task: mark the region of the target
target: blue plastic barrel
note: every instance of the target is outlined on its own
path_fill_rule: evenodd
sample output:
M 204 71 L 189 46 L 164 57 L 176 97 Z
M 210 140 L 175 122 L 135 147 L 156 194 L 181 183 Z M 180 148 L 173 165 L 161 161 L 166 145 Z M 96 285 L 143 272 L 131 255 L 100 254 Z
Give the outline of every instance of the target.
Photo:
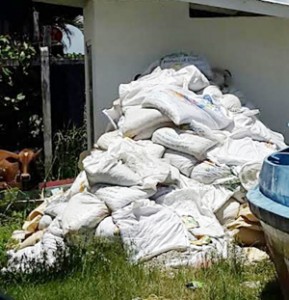
M 289 214 L 289 148 L 286 148 L 267 157 L 263 163 L 259 180 L 259 186 L 247 192 L 248 202 L 251 210 L 260 221 L 266 237 L 266 242 L 277 271 L 278 278 L 284 299 L 289 300 Z
M 262 194 L 267 197 L 274 201 L 286 206 L 289 207 L 289 147 L 283 150 L 275 153 L 266 158 L 263 164 L 259 180 L 259 188 Z

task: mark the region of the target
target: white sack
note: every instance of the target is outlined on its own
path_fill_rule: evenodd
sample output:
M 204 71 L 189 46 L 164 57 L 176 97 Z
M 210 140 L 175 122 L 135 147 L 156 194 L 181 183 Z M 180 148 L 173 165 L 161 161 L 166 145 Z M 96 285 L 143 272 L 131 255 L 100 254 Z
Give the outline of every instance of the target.
M 165 182 L 171 183 L 173 179 L 176 180 L 179 178 L 172 178 L 172 171 L 170 165 L 152 155 L 152 153 L 159 153 L 160 148 L 150 144 L 149 151 L 146 151 L 146 147 L 142 144 L 129 139 L 124 139 L 111 145 L 106 153 L 102 156 L 95 159 L 92 157 L 87 157 L 83 162 L 84 168 L 91 186 L 101 183 L 124 186 L 141 186 L 145 189 L 155 189 L 157 184 Z
M 91 150 L 90 155 L 86 156 L 83 160 L 82 163 L 82 165 L 85 159 L 86 163 L 89 162 L 96 160 L 98 160 L 102 158 L 102 157 L 106 155 L 106 150 L 102 150 L 98 148 L 95 148 Z
M 98 225 L 95 232 L 95 236 L 98 237 L 111 238 L 116 236 L 119 235 L 119 230 L 117 226 L 115 225 L 111 216 L 109 216 L 102 220 Z
M 230 94 L 226 94 L 219 98 L 220 103 L 228 110 L 234 112 L 239 111 L 241 108 L 242 107 L 241 102 L 237 96 Z
M 51 233 L 53 235 L 58 237 L 63 238 L 64 236 L 62 228 L 62 216 L 60 215 L 53 220 L 47 229 L 47 232 Z
M 96 197 L 103 201 L 112 212 L 113 212 L 126 206 L 135 201 L 148 198 L 150 194 L 144 191 L 134 188 L 130 188 L 117 186 L 114 186 L 110 187 L 105 187 L 100 189 L 95 193 Z
M 207 153 L 207 157 L 211 160 L 220 164 L 235 165 L 242 165 L 251 162 L 261 162 L 269 155 L 276 151 L 276 147 L 270 144 L 254 141 L 250 138 L 244 138 L 240 140 L 235 140 L 228 138 L 224 144 L 215 148 Z
M 266 127 L 260 120 L 258 120 L 256 116 L 259 112 L 259 110 L 245 110 L 242 112 L 234 115 L 234 125 L 235 123 L 234 129 L 230 137 L 233 139 L 242 139 L 246 137 L 250 137 L 254 140 L 268 142 L 270 142 L 277 145 L 279 149 L 285 148 L 287 146 L 284 142 L 284 138 L 282 134 L 275 132 Z
M 185 179 L 182 186 L 174 191 L 183 190 L 185 191 L 189 189 L 193 192 L 194 197 L 197 199 L 201 199 L 201 202 L 205 204 L 211 210 L 215 213 L 222 206 L 234 195 L 234 191 L 232 191 L 221 185 L 207 185 L 186 177 L 187 176 L 181 176 L 181 179 Z M 162 203 L 165 197 L 161 196 L 157 199 L 157 203 Z
M 207 87 L 202 91 L 202 95 L 209 95 L 214 98 L 218 99 L 223 96 L 223 95 L 219 87 L 214 85 L 211 85 Z
M 150 74 L 155 68 L 159 66 L 162 69 L 171 69 L 178 70 L 183 68 L 187 66 L 193 65 L 201 71 L 206 77 L 210 79 L 213 77 L 213 73 L 210 65 L 205 57 L 191 53 L 174 53 L 169 55 L 168 55 L 152 63 L 142 75 Z
M 62 225 L 64 234 L 82 232 L 86 230 L 90 230 L 96 228 L 97 224 L 109 214 L 108 210 L 105 204 L 95 196 L 89 193 L 85 192 L 74 196 L 70 200 L 66 208 L 63 213 L 62 218 Z
M 33 262 L 35 266 L 35 261 L 38 263 L 43 263 L 43 253 L 42 249 L 41 244 L 39 241 L 36 245 L 30 246 L 16 251 L 12 250 L 8 250 L 7 252 L 8 260 L 6 265 L 1 271 L 2 273 L 9 272 L 17 273 L 18 272 L 32 273 L 34 271 L 33 268 Z
M 54 195 L 49 198 L 45 199 L 46 206 L 44 211 L 44 215 L 48 215 L 54 218 L 55 217 L 61 213 L 69 200 L 71 197 L 70 198 L 70 193 L 73 194 L 70 190 L 71 188 L 65 192 L 62 191 L 60 192 L 56 195 Z M 78 188 L 73 191 L 77 193 L 79 192 L 79 188 Z M 83 174 L 79 173 L 81 174 L 78 175 L 82 177 Z M 77 177 L 75 181 L 76 181 L 78 177 Z
M 159 69 L 161 68 L 156 68 L 152 73 L 141 78 L 136 81 L 133 81 L 127 84 L 120 84 L 119 89 L 119 95 L 121 103 L 122 108 L 132 106 L 141 105 L 146 96 L 157 86 L 161 84 L 161 85 L 174 84 L 175 82 L 172 75 L 176 72 L 172 69 L 164 70 Z
M 155 126 L 150 126 L 152 127 L 149 127 L 145 129 L 140 132 L 139 133 L 138 135 L 134 136 L 133 140 L 137 141 L 148 140 L 152 135 L 154 131 L 158 128 L 163 127 L 161 126 L 156 128 Z M 162 124 L 165 126 L 172 126 L 173 123 L 169 122 L 169 123 Z
M 203 162 L 194 167 L 190 175 L 191 178 L 205 184 L 210 184 L 216 181 L 216 180 L 232 176 L 232 173 L 229 167 L 223 164 L 224 165 L 218 165 L 207 160 Z
M 195 236 L 200 237 L 206 235 L 213 237 L 220 237 L 224 235 L 224 231 L 222 227 L 216 218 L 213 211 L 211 203 L 216 200 L 212 198 L 214 194 L 209 192 L 211 191 L 205 187 L 197 186 L 192 188 L 177 190 L 163 197 L 164 198 L 157 201 L 162 205 L 166 206 L 173 210 L 182 218 L 190 216 L 196 221 L 198 225 L 188 230 Z
M 170 119 L 166 116 L 161 113 L 157 110 L 153 109 L 147 109 L 135 107 L 132 107 L 126 110 L 124 120 L 120 126 L 120 130 L 125 137 L 134 138 L 138 136 L 138 139 L 148 139 L 152 136 L 153 132 L 157 129 L 165 126 L 171 123 Z
M 182 87 L 186 89 L 188 89 L 192 91 L 199 91 L 203 89 L 209 85 L 209 81 L 208 80 L 199 70 L 199 69 L 192 65 L 182 68 L 175 73 L 175 78 L 178 82 L 182 83 Z
M 201 55 L 197 55 L 192 53 L 187 54 L 185 53 L 178 53 L 174 54 L 168 55 L 161 59 L 160 67 L 163 69 L 168 68 L 173 68 L 177 70 L 180 68 L 184 68 L 185 66 L 189 66 L 193 65 L 194 66 L 203 73 L 206 77 L 210 79 L 213 77 L 213 73 L 211 67 L 209 63 L 205 57 Z
M 192 120 L 190 124 L 190 128 L 192 131 L 200 136 L 201 136 L 210 140 L 215 141 L 218 143 L 223 143 L 227 138 L 230 134 L 228 131 L 224 130 L 213 130 L 211 129 L 207 126 L 199 122 Z
M 196 185 L 198 186 L 202 184 L 201 183 L 184 175 L 180 174 L 180 177 L 179 186 L 177 186 L 177 189 L 180 189 L 189 188 Z
M 236 219 L 238 216 L 239 211 L 240 207 L 240 203 L 236 200 L 233 198 L 231 198 L 221 207 L 215 212 L 215 214 L 221 225 L 222 224 L 223 225 L 228 224 Z
M 8 271 L 13 273 L 18 272 L 33 273 L 31 272 L 40 271 L 36 269 L 41 265 L 46 265 L 47 267 L 51 267 L 56 266 L 57 262 L 59 258 L 58 255 L 60 250 L 65 251 L 65 246 L 63 238 L 58 237 L 48 232 L 45 232 L 40 242 L 39 242 L 33 246 L 27 247 L 23 249 L 17 251 L 11 250 L 7 252 L 9 258 L 6 267 L 0 271 L 4 272 Z
M 247 191 L 240 185 L 234 192 L 233 198 L 235 199 L 241 204 L 247 203 L 247 199 L 246 197 Z
M 166 267 L 177 268 L 184 266 L 188 267 L 189 266 L 197 268 L 206 267 L 212 263 L 218 260 L 227 259 L 229 254 L 228 252 L 229 246 L 228 240 L 225 238 L 212 238 L 212 242 L 208 245 L 196 246 L 192 246 L 186 251 L 178 254 L 173 257 L 165 262 Z
M 190 175 L 194 167 L 198 162 L 196 158 L 190 155 L 176 151 L 172 150 L 166 150 L 165 154 L 164 155 L 164 159 L 170 164 L 176 167 L 180 172 L 188 177 L 190 177 Z
M 93 165 L 97 162 L 105 160 L 107 157 L 107 152 L 99 149 L 93 149 L 95 150 L 91 151 L 90 155 L 86 156 L 82 162 L 84 172 L 87 179 L 89 183 L 89 188 L 94 185 L 89 181 L 88 175 L 87 177 L 88 172 L 85 171 L 85 167 L 87 167 Z
M 193 120 L 201 123 L 212 129 L 224 129 L 233 121 L 226 116 L 225 111 L 220 105 L 215 105 L 212 97 L 208 95 L 204 96 L 199 96 L 190 91 L 171 86 L 172 87 L 159 87 L 154 89 L 151 93 L 147 95 L 144 101 L 142 102 L 142 106 L 146 108 L 153 108 L 157 109 L 167 116 L 177 125 L 188 124 Z
M 216 142 L 199 136 L 195 134 L 191 131 L 183 131 L 175 129 L 169 128 L 161 128 L 156 131 L 153 135 L 152 140 L 154 142 L 162 145 L 170 149 L 191 155 L 195 157 L 199 160 L 202 160 L 206 154 L 206 152 L 216 144 Z
M 50 251 L 56 254 L 54 255 L 57 256 L 57 251 L 59 251 L 61 249 L 65 249 L 65 247 L 64 240 L 60 237 L 56 236 L 49 232 L 45 232 L 41 241 L 42 246 L 44 251 Z M 51 257 L 51 262 L 50 264 L 55 261 L 55 260 L 56 259 Z
M 85 171 L 87 175 L 88 180 L 91 186 L 92 186 L 98 183 L 103 183 L 119 185 L 126 186 L 132 186 L 140 184 L 140 177 L 119 159 L 111 156 L 107 153 L 98 160 L 87 160 L 90 158 L 86 158 L 83 162 Z
M 258 185 L 259 177 L 260 172 L 262 167 L 262 163 L 260 162 L 256 162 L 258 163 L 248 163 L 242 166 L 242 167 L 239 173 L 239 178 L 242 185 L 247 191 L 254 188 Z
M 65 209 L 68 203 L 69 202 L 51 202 L 47 207 L 44 212 L 47 215 L 53 217 L 57 217 L 57 216 L 62 214 L 62 213 Z
M 161 70 L 160 68 L 157 68 L 150 74 L 140 78 L 136 81 L 132 81 L 131 83 L 127 84 L 121 84 L 119 87 L 119 91 L 120 101 L 122 108 L 129 106 L 141 105 L 143 101 L 152 91 L 154 89 L 159 86 L 168 86 L 168 85 L 187 89 L 189 88 L 197 91 L 204 88 L 209 85 L 209 82 L 203 74 L 194 66 L 188 66 L 177 71 L 170 69 Z
M 121 143 L 116 144 L 109 149 L 109 154 L 116 157 L 126 165 L 132 172 L 136 174 L 134 178 L 138 179 L 139 185 L 144 189 L 152 189 L 156 190 L 157 184 L 162 183 L 166 183 L 168 184 L 173 183 L 178 179 L 179 173 L 177 174 L 173 171 L 171 166 L 164 161 L 157 158 L 153 156 L 142 147 L 138 143 L 128 139 L 124 139 Z M 117 185 L 121 185 L 120 183 Z
M 46 215 L 42 216 L 42 217 L 39 222 L 38 227 L 39 230 L 43 230 L 49 227 L 49 226 L 52 222 L 52 218 L 50 216 Z
M 123 242 L 130 252 L 133 260 L 146 260 L 165 252 L 172 250 L 184 250 L 188 248 L 189 244 L 185 227 L 183 225 L 179 217 L 171 210 L 156 204 L 154 202 L 147 200 L 140 200 L 128 206 L 121 210 L 116 211 L 112 216 L 114 221 L 120 230 L 121 236 Z
M 89 185 L 86 175 L 85 171 L 81 171 L 74 181 L 72 185 L 66 192 L 62 192 L 45 200 L 47 204 L 45 210 L 44 209 L 44 214 L 53 217 L 53 218 L 61 214 L 64 210 L 70 198 L 77 194 L 87 190 L 87 189 Z
M 144 151 L 150 156 L 152 156 L 158 158 L 162 158 L 165 152 L 165 147 L 161 146 L 163 145 L 156 144 L 149 140 L 141 140 L 136 142 L 137 145 L 143 147 Z
M 74 181 L 72 185 L 66 193 L 67 195 L 67 200 L 68 200 L 73 196 L 85 190 L 88 186 L 88 181 L 86 175 L 87 174 L 83 171 L 81 171 Z
M 246 105 L 244 106 L 249 107 L 248 104 L 248 102 L 244 94 L 237 88 L 231 83 L 227 86 L 222 88 L 223 95 L 224 94 L 229 94 L 234 95 L 240 100 L 241 104 Z
M 103 150 L 107 150 L 110 144 L 114 143 L 115 141 L 123 139 L 122 138 L 122 133 L 118 130 L 114 130 L 116 131 L 107 132 L 100 136 L 96 143 L 95 147 L 98 147 Z
M 173 186 L 159 185 L 157 188 L 157 189 L 156 193 L 153 194 L 150 198 L 150 199 L 155 201 L 157 202 L 160 197 L 163 197 L 168 194 L 175 190 L 175 187 Z
M 111 127 L 112 128 L 116 130 L 117 129 L 117 125 L 119 121 L 120 117 L 121 117 L 123 112 L 122 111 L 121 104 L 119 99 L 118 99 L 114 101 L 113 104 L 112 108 L 103 110 L 103 113 L 107 118 Z

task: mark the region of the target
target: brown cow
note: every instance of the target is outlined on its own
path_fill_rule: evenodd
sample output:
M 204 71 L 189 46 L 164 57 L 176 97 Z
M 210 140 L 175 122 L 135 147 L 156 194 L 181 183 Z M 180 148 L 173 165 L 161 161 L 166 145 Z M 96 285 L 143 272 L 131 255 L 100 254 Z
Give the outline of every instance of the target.
M 8 160 L 4 159 L 0 161 L 0 189 L 4 189 L 8 187 L 8 186 L 13 187 L 19 187 L 20 189 L 20 167 L 18 162 L 9 162 Z
M 30 163 L 38 157 L 41 151 L 41 150 L 35 152 L 31 149 L 23 149 L 19 154 L 3 150 L 0 150 L 0 189 L 6 188 L 8 186 L 16 187 L 21 187 L 23 182 L 29 181 L 31 177 L 29 171 L 29 167 Z

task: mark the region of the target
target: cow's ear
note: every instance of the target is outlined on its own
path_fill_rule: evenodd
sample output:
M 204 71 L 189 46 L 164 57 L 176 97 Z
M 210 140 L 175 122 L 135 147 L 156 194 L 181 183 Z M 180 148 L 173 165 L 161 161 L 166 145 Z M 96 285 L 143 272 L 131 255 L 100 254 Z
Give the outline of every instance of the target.
M 33 159 L 37 159 L 41 153 L 42 151 L 42 149 L 40 149 L 34 153 Z

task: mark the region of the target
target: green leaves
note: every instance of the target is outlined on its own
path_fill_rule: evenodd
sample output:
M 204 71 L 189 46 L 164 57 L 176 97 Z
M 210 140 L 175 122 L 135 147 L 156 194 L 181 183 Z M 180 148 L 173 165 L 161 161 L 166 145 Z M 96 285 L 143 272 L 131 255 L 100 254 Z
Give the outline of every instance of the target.
M 7 62 L 10 60 L 15 60 L 16 63 L 19 63 L 20 67 L 21 67 L 25 69 L 30 65 L 31 59 L 32 58 L 33 58 L 36 53 L 34 47 L 27 42 L 25 41 L 20 41 L 13 39 L 9 36 L 5 35 L 6 36 L 0 36 L 0 61 L 5 63 L 5 61 Z
M 13 98 L 6 96 L 4 96 L 4 101 L 3 103 L 4 107 L 11 106 L 13 106 L 13 109 L 17 111 L 19 110 L 18 104 L 22 101 L 25 100 L 26 96 L 22 93 L 19 93 L 15 98 L 11 97 Z
M 3 75 L 6 75 L 4 76 L 9 77 L 12 73 L 8 68 L 4 67 L 2 67 L 2 71 Z
M 23 44 L 24 49 L 27 50 L 29 46 L 28 45 L 25 41 Z
M 14 110 L 19 110 L 18 104 L 26 98 L 23 92 L 15 91 L 15 82 L 18 76 L 24 76 L 29 75 L 27 71 L 36 52 L 33 46 L 26 41 L 20 41 L 13 39 L 7 35 L 0 35 L 0 83 L 3 87 L 3 91 L 9 91 L 8 96 L 5 92 L 0 94 L 0 106 L 2 105 L 5 107 L 10 107 Z
M 10 42 L 9 41 L 8 36 L 0 36 L 0 43 L 6 44 Z
M 68 53 L 64 55 L 65 58 L 75 60 L 80 59 L 84 59 L 84 55 L 80 53 Z
M 27 97 L 21 93 L 17 94 L 16 100 L 17 99 L 19 101 L 21 101 L 25 99 Z

